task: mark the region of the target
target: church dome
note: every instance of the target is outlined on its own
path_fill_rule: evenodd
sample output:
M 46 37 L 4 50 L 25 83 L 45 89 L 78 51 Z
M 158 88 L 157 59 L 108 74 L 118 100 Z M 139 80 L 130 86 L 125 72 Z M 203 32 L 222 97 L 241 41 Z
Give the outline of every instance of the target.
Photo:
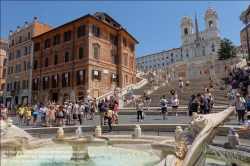
M 183 18 L 181 23 L 183 24 L 184 23 L 192 23 L 192 21 L 188 15 L 185 15 L 184 18 Z
M 217 12 L 211 7 L 210 6 L 206 12 L 205 17 L 207 17 L 211 15 L 213 15 L 217 16 Z

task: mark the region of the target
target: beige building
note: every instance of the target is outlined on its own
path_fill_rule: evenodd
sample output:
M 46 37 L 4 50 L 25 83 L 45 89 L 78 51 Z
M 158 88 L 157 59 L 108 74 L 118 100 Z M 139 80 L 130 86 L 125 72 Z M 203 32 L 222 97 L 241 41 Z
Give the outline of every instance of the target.
M 9 39 L 9 46 L 7 50 L 7 64 L 6 69 L 7 69 L 5 85 L 4 103 L 9 107 L 11 105 L 15 105 L 23 103 L 31 103 L 32 75 L 32 70 L 33 52 L 34 47 L 31 38 L 53 29 L 53 28 L 49 26 L 38 21 L 36 17 L 34 17 L 34 20 L 29 23 L 27 21 L 23 27 L 17 26 L 16 31 L 10 30 L 9 36 L 8 41 Z
M 5 85 L 6 67 L 7 60 L 6 56 L 7 58 L 6 54 L 6 50 L 8 47 L 8 41 L 6 40 L 1 39 L 0 42 L 0 87 L 1 85 L 0 92 L 0 103 L 3 103 L 3 96 Z

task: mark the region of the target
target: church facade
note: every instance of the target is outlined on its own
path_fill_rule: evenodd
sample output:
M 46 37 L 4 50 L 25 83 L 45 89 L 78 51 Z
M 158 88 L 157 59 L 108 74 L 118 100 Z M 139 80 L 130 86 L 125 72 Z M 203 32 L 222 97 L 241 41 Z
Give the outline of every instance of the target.
M 219 48 L 220 38 L 220 33 L 218 25 L 218 17 L 217 13 L 210 5 L 206 12 L 204 18 L 205 24 L 206 29 L 200 32 L 198 26 L 198 21 L 195 14 L 195 20 L 194 24 L 192 20 L 186 13 L 180 24 L 182 45 L 180 47 L 165 51 L 143 56 L 136 58 L 136 65 L 139 67 L 145 67 L 148 69 L 161 68 L 168 65 L 175 64 L 173 63 L 189 60 L 195 60 L 195 58 L 204 57 L 202 56 L 211 57 L 217 57 L 217 53 Z M 196 33 L 194 33 L 194 28 Z

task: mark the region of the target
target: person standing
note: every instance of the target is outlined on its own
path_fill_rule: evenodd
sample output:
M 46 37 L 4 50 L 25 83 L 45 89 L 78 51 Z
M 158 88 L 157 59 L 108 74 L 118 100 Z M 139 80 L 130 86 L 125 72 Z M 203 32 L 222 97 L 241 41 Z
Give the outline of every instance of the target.
M 208 104 L 206 98 L 200 93 L 196 95 L 198 96 L 197 97 L 199 100 L 198 104 L 199 104 L 201 112 L 201 114 L 207 114 L 209 109 L 208 106 Z
M 112 120 L 112 110 L 108 109 L 105 113 L 105 117 L 106 116 L 108 120 L 109 130 L 108 132 L 111 132 L 112 130 L 112 124 L 111 126 Z
M 149 95 L 147 94 L 146 93 L 145 100 L 146 106 L 149 111 L 150 102 L 151 104 L 151 99 Z
M 196 112 L 197 114 L 199 107 L 198 102 L 195 95 L 193 93 L 191 96 L 191 100 L 189 101 L 188 108 L 188 113 L 190 118 L 193 114 L 193 112 Z
M 47 127 L 46 114 L 47 110 L 46 106 L 42 103 L 41 104 L 40 111 L 39 112 L 41 113 L 42 127 Z
M 209 87 L 209 91 L 210 91 L 213 98 L 214 98 L 214 91 L 213 87 L 214 89 L 213 81 L 211 81 L 209 85 L 210 89 Z
M 172 85 L 171 80 L 172 82 L 171 77 L 169 77 L 168 80 L 168 86 L 171 86 Z
M 232 106 L 233 104 L 236 108 L 236 112 L 238 113 L 238 124 L 241 125 L 244 123 L 245 107 L 246 102 L 244 98 L 239 96 L 241 95 L 238 93 L 236 95 L 236 100 L 235 98 L 232 102 Z
M 72 113 L 73 117 L 74 125 L 76 125 L 78 117 L 76 116 L 78 116 L 77 113 L 78 105 L 74 100 L 72 103 Z
M 37 122 L 37 118 L 40 108 L 40 106 L 39 102 L 34 106 L 33 117 L 33 125 L 37 126 L 35 125 L 37 125 L 36 120 Z
M 106 102 L 105 104 L 103 98 L 98 105 L 98 113 L 99 111 L 101 125 L 103 125 L 103 122 L 105 114 L 107 107 Z
M 172 88 L 170 92 L 171 96 L 171 98 L 172 100 L 175 94 L 175 90 Z
M 183 86 L 184 84 L 182 80 L 179 80 L 179 84 L 181 91 L 182 93 L 183 91 Z
M 26 120 L 24 121 L 26 121 L 26 125 L 29 126 L 31 118 L 31 108 L 29 104 L 27 104 L 25 108 L 25 116 Z
M 186 90 L 187 90 L 191 89 L 189 87 L 189 81 L 187 79 L 186 84 Z
M 136 102 L 137 116 L 137 121 L 142 121 L 143 117 L 142 118 L 143 107 L 143 103 L 141 99 L 138 99 L 137 104 Z M 139 115 L 141 118 L 141 120 L 139 120 Z
M 22 125 L 23 123 L 24 112 L 25 110 L 24 106 L 21 104 L 20 104 L 18 109 L 19 119 L 19 125 Z
M 83 102 L 79 102 L 79 105 L 77 111 L 78 119 L 81 126 L 82 124 L 83 114 L 85 110 L 84 103 Z
M 136 100 L 134 95 L 132 93 L 131 98 L 132 108 L 135 108 L 136 106 Z
M 178 100 L 176 95 L 175 94 L 172 100 L 171 99 L 172 107 L 172 114 L 173 116 L 175 114 L 177 117 L 178 113 L 177 115 L 178 110 L 179 100 Z
M 163 96 L 159 103 L 161 107 L 162 112 L 163 120 L 166 120 L 167 119 L 168 121 L 167 116 L 168 115 L 167 104 L 168 102 L 164 94 Z
M 8 108 L 6 108 L 4 104 L 1 104 L 1 112 L 0 116 L 1 114 L 0 119 L 5 120 L 7 119 L 7 115 L 9 111 L 8 112 Z

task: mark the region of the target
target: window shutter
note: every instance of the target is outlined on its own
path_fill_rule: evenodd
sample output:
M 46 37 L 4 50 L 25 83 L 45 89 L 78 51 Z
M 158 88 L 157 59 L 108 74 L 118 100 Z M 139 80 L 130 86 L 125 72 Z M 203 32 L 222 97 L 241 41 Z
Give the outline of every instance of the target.
M 100 28 L 97 28 L 97 37 L 99 37 L 100 33 Z
M 112 83 L 113 74 L 111 72 L 110 79 L 110 83 Z
M 94 70 L 92 70 L 92 80 L 94 80 Z
M 98 71 L 98 75 L 100 81 L 101 79 L 101 71 Z
M 119 80 L 118 79 L 118 74 L 116 74 L 116 82 L 117 84 Z
M 23 84 L 22 88 L 25 89 L 25 80 L 23 80 Z
M 85 85 L 85 70 L 83 70 L 83 85 Z

